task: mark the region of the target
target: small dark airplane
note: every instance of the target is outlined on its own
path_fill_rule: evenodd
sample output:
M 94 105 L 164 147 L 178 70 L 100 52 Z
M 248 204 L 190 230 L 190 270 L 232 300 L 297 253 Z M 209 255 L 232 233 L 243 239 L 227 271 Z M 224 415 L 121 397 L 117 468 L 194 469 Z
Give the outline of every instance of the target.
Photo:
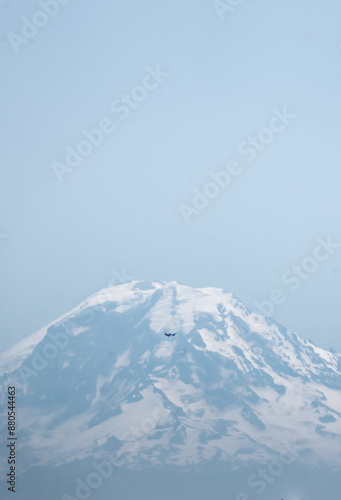
M 173 333 L 167 333 L 165 330 L 165 335 L 168 337 L 174 336 L 179 332 Z

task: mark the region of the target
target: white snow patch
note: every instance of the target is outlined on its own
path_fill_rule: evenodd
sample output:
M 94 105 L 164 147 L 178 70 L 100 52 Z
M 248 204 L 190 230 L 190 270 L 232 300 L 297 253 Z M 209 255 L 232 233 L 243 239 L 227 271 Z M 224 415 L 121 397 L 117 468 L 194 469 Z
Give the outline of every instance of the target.
M 75 328 L 72 331 L 74 336 L 77 336 L 82 333 L 91 329 L 88 327 L 84 327 L 80 326 Z
M 115 364 L 115 368 L 117 369 L 128 366 L 130 363 L 130 355 L 131 349 L 129 349 L 122 353 L 123 354 L 118 355 L 117 360 Z
M 162 341 L 159 346 L 157 346 L 154 350 L 154 355 L 158 358 L 169 357 L 174 353 L 175 349 L 175 344 L 167 341 Z

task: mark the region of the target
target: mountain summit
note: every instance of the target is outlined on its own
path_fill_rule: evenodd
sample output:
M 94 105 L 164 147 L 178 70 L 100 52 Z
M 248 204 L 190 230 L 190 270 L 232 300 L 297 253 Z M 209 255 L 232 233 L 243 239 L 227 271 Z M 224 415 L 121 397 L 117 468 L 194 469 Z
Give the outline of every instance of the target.
M 300 463 L 313 466 L 321 463 L 339 468 L 341 463 L 341 356 L 323 350 L 272 320 L 250 311 L 232 295 L 216 288 L 192 288 L 173 282 L 140 282 L 135 281 L 99 291 L 58 320 L 20 343 L 0 358 L 2 404 L 6 405 L 7 387 L 16 385 L 20 408 L 21 468 L 26 471 L 33 466 L 56 466 L 91 457 L 100 458 L 110 455 L 113 463 L 119 467 L 138 469 L 144 466 L 171 467 L 199 467 L 208 463 L 228 463 L 236 468 L 255 463 L 265 463 L 281 455 L 290 454 Z M 179 333 L 174 337 L 165 337 L 164 330 Z

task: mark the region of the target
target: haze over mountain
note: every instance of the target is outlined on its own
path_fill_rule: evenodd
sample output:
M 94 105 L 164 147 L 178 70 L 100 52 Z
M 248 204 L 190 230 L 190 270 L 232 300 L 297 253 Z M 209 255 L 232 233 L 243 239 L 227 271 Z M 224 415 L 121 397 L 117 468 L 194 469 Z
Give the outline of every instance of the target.
M 119 471 L 168 470 L 176 471 L 235 470 L 237 476 L 260 466 L 280 461 L 282 470 L 294 463 L 297 470 L 341 470 L 341 356 L 321 349 L 270 319 L 250 311 L 231 294 L 216 288 L 193 289 L 176 283 L 133 282 L 101 290 L 52 324 L 29 337 L 0 357 L 1 406 L 6 406 L 7 386 L 17 386 L 20 450 L 20 473 L 26 475 L 36 467 L 51 471 L 62 470 L 66 465 L 73 470 L 83 463 L 107 460 Z M 7 462 L 1 459 L 1 473 L 6 474 Z M 179 333 L 174 337 L 165 337 L 164 330 Z M 2 436 L 6 434 L 5 418 L 1 418 Z M 257 476 L 247 484 L 256 489 Z

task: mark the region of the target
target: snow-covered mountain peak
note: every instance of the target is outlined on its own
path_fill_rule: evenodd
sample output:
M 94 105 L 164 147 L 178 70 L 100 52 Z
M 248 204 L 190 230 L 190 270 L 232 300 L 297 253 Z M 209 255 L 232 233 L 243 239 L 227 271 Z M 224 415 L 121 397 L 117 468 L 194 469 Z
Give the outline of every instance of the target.
M 15 381 L 21 393 L 24 448 L 30 449 L 32 464 L 51 464 L 85 458 L 94 454 L 102 456 L 114 448 L 119 465 L 137 467 L 143 463 L 169 465 L 199 464 L 214 460 L 227 461 L 237 464 L 268 460 L 281 450 L 283 439 L 299 442 L 302 449 L 301 460 L 306 463 L 341 463 L 341 357 L 318 348 L 272 320 L 251 312 L 231 294 L 216 288 L 193 288 L 176 283 L 134 281 L 100 290 L 61 318 L 27 339 L 3 356 L 3 375 L 0 380 L 3 387 Z M 131 429 L 139 425 L 144 428 L 146 419 L 154 424 L 139 434 L 137 446 L 131 446 Z M 173 337 L 165 337 L 164 331 L 178 333 Z

